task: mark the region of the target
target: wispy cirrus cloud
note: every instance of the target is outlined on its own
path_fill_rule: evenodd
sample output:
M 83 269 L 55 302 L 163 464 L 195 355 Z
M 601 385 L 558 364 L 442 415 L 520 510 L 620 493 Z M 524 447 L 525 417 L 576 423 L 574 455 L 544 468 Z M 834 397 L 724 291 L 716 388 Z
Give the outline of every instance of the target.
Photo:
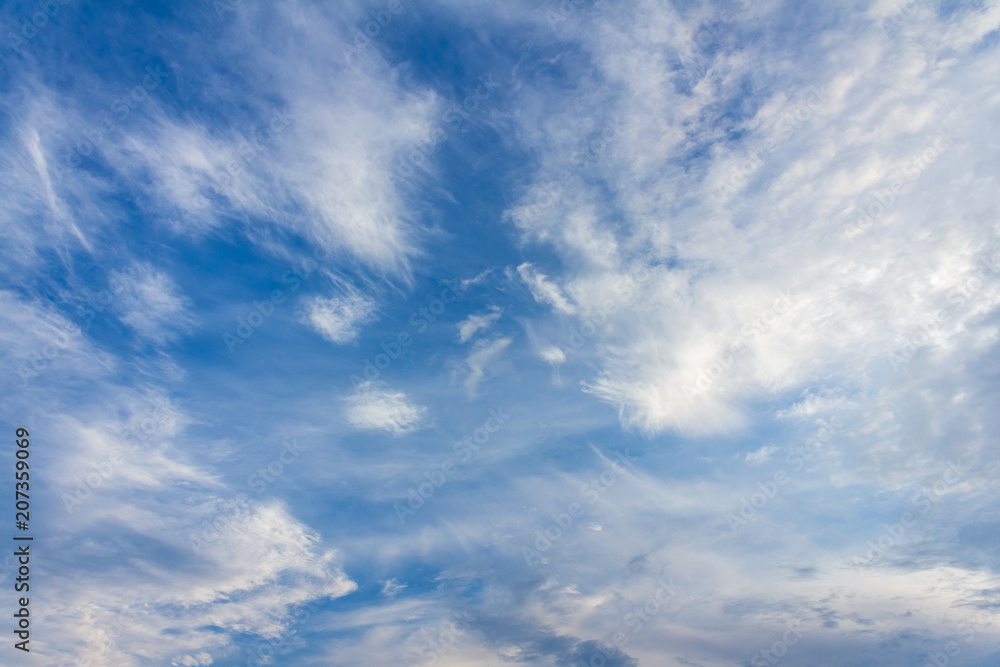
M 464 385 L 466 392 L 470 395 L 474 395 L 485 376 L 488 368 L 498 359 L 503 352 L 512 342 L 511 338 L 502 337 L 491 340 L 479 340 L 474 345 L 466 360 L 468 372 Z
M 338 344 L 350 343 L 356 341 L 360 332 L 360 327 L 371 320 L 375 312 L 376 305 L 374 300 L 362 294 L 355 289 L 349 288 L 343 295 L 330 297 L 314 296 L 303 303 L 301 311 L 302 320 L 311 326 L 325 339 Z
M 536 301 L 552 306 L 557 311 L 563 313 L 573 313 L 575 309 L 562 292 L 559 287 L 550 280 L 548 276 L 537 271 L 531 263 L 525 262 L 517 267 L 517 273 L 528 288 Z
M 414 431 L 426 425 L 428 408 L 411 403 L 405 393 L 386 389 L 379 385 L 369 381 L 359 386 L 355 393 L 345 399 L 346 403 L 345 415 L 349 423 L 356 428 L 364 430 L 381 430 L 397 436 Z
M 1000 639 L 985 619 L 997 609 L 996 406 L 1000 254 L 995 158 L 998 9 L 991 3 L 601 3 L 326 3 L 292 0 L 275 4 L 93 5 L 83 18 L 67 5 L 8 67 L 10 94 L 0 99 L 4 266 L 0 268 L 3 356 L 16 390 L 4 393 L 8 414 L 33 428 L 38 496 L 59 499 L 45 518 L 54 561 L 39 563 L 38 653 L 54 664 L 414 664 L 757 664 L 782 651 L 781 664 L 872 662 L 897 667 L 933 662 L 954 641 L 968 665 L 995 665 Z M 254 345 L 228 356 L 218 336 L 257 301 Z M 13 26 L 32 19 L 12 4 L 0 10 Z M 669 601 L 655 597 L 664 577 L 678 584 Z
M 178 289 L 169 276 L 146 264 L 135 264 L 120 274 L 112 273 L 111 283 L 122 292 L 113 296 L 112 302 L 120 314 L 120 319 L 136 331 L 141 336 L 159 344 L 167 342 L 192 328 L 193 322 L 189 300 L 178 293 Z
M 459 332 L 459 343 L 465 343 L 481 331 L 488 331 L 499 319 L 502 315 L 502 310 L 498 307 L 492 305 L 488 312 L 480 314 L 475 314 L 471 315 L 457 325 Z

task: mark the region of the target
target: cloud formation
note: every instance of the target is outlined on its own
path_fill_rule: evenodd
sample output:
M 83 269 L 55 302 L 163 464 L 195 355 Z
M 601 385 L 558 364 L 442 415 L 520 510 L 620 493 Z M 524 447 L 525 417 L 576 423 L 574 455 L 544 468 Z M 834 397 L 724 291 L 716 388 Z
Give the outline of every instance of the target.
M 1000 337 L 1000 212 L 996 153 L 999 8 L 993 3 L 620 2 L 282 3 L 58 4 L 58 13 L 9 2 L 0 13 L 15 40 L 3 57 L 0 305 L 5 415 L 32 432 L 32 509 L 46 557 L 32 562 L 32 648 L 46 664 L 547 665 L 858 665 L 997 664 L 1000 654 L 996 436 Z M 0 580 L 10 584 L 18 562 L 0 556 Z M 5 643 L 0 663 L 23 659 Z
M 353 290 L 343 296 L 322 297 L 316 295 L 303 303 L 303 319 L 323 337 L 333 343 L 342 344 L 356 341 L 359 335 L 361 326 L 371 320 L 375 310 L 375 301 Z
M 366 430 L 381 430 L 397 436 L 413 431 L 424 426 L 428 412 L 427 408 L 411 403 L 404 393 L 389 390 L 371 382 L 365 382 L 357 388 L 354 394 L 346 399 L 347 406 L 345 412 L 348 422 L 356 428 Z

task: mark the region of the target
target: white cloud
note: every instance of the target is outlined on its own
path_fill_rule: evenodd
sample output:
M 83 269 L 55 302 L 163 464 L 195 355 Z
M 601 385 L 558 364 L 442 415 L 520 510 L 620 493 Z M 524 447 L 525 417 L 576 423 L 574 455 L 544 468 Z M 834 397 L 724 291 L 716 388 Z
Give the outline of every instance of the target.
M 137 334 L 159 344 L 169 342 L 192 327 L 194 319 L 191 314 L 189 300 L 178 294 L 178 289 L 169 276 L 144 263 L 135 263 L 122 273 L 112 271 L 108 289 L 112 294 L 112 302 L 121 320 L 135 330 Z
M 371 382 L 367 382 L 359 386 L 355 394 L 347 398 L 346 416 L 349 423 L 357 428 L 367 430 L 382 430 L 398 436 L 424 427 L 428 411 L 426 407 L 416 405 L 410 402 L 406 394 L 383 389 Z
M 395 579 L 390 579 L 385 581 L 382 590 L 383 595 L 389 598 L 393 598 L 408 587 L 406 583 L 400 583 Z
M 26 94 L 0 100 L 0 109 L 18 119 L 10 132 L 0 139 L 4 149 L 0 161 L 5 177 L 0 185 L 4 206 L 0 214 L 0 228 L 9 245 L 7 264 L 23 275 L 46 267 L 41 252 L 55 252 L 62 262 L 81 250 L 92 253 L 95 249 L 91 240 L 103 231 L 109 221 L 108 211 L 121 203 L 107 200 L 108 186 L 84 174 L 72 174 L 73 178 L 68 178 L 63 155 L 58 154 L 55 147 L 63 140 L 67 129 L 84 126 L 84 119 L 70 105 L 67 96 L 50 90 L 34 82 L 25 81 Z
M 233 635 L 249 633 L 272 638 L 280 637 L 290 626 L 292 608 L 312 600 L 341 597 L 353 591 L 357 586 L 342 573 L 336 551 L 319 547 L 317 537 L 279 505 L 260 505 L 229 521 L 218 532 L 219 537 L 198 554 L 199 569 L 168 567 L 147 555 L 132 554 L 141 571 L 121 567 L 113 579 L 101 576 L 79 579 L 57 576 L 59 595 L 45 601 L 50 626 L 61 628 L 62 640 L 57 644 L 43 640 L 37 651 L 51 660 L 72 658 L 75 664 L 95 667 L 108 664 L 134 665 L 139 654 L 161 662 L 171 657 L 180 644 L 197 655 L 224 649 Z M 130 513 L 118 513 L 105 517 L 104 529 L 123 530 L 123 536 L 134 540 L 139 520 L 149 522 L 143 538 L 168 545 L 190 559 L 185 532 L 201 534 L 202 526 L 187 520 L 211 522 L 221 516 L 228 516 L 220 504 L 183 508 L 184 513 L 201 513 L 186 520 L 161 502 L 158 508 L 146 504 Z M 84 550 L 89 557 L 102 557 L 102 551 L 89 544 Z M 86 533 L 80 533 L 80 541 L 87 542 Z M 184 608 L 184 615 L 175 614 L 177 608 Z
M 785 621 L 802 619 L 810 633 L 799 649 L 819 647 L 835 665 L 874 655 L 893 667 L 945 645 L 976 610 L 995 608 L 1000 583 L 990 560 L 997 470 L 993 457 L 960 478 L 874 567 L 855 567 L 848 559 L 880 536 L 897 492 L 903 512 L 914 495 L 942 480 L 947 461 L 993 452 L 995 385 L 1000 279 L 977 269 L 1000 250 L 995 150 L 998 62 L 994 43 L 980 40 L 1000 25 L 999 8 L 951 7 L 947 24 L 927 5 L 906 22 L 906 39 L 888 41 L 849 9 L 819 2 L 790 18 L 776 2 L 747 3 L 735 22 L 712 24 L 714 8 L 639 1 L 605 13 L 585 5 L 555 26 L 515 5 L 477 6 L 468 21 L 517 20 L 571 39 L 573 49 L 593 71 L 554 94 L 526 76 L 514 83 L 511 140 L 541 161 L 538 179 L 510 209 L 527 255 L 544 242 L 567 270 L 543 275 L 528 261 L 515 269 L 538 302 L 555 310 L 545 323 L 524 322 L 539 360 L 585 374 L 584 389 L 619 408 L 622 422 L 652 432 L 719 433 L 775 417 L 781 433 L 841 415 L 845 427 L 821 446 L 822 462 L 775 493 L 738 538 L 724 520 L 752 495 L 769 493 L 779 447 L 802 445 L 809 436 L 770 437 L 757 451 L 724 437 L 700 446 L 662 437 L 641 438 L 644 455 L 545 552 L 554 568 L 521 570 L 521 549 L 607 465 L 540 466 L 520 476 L 496 475 L 515 447 L 483 447 L 490 463 L 463 467 L 462 475 L 490 481 L 433 499 L 442 521 L 417 521 L 386 536 L 365 529 L 341 547 L 372 572 L 418 558 L 441 565 L 434 592 L 397 596 L 404 584 L 388 579 L 373 604 L 330 610 L 315 662 L 407 664 L 442 633 L 452 592 L 470 580 L 492 615 L 439 660 L 441 664 L 486 664 L 498 654 L 522 658 L 537 637 L 553 637 L 565 656 L 570 638 L 609 639 L 655 586 L 651 576 L 668 563 L 683 591 L 626 649 L 641 664 L 742 664 L 783 634 Z M 52 373 L 74 373 L 15 393 L 68 448 L 51 458 L 53 491 L 70 492 L 118 448 L 124 459 L 73 514 L 48 517 L 72 553 L 53 550 L 52 585 L 42 588 L 40 659 L 56 665 L 206 664 L 230 658 L 233 637 L 294 635 L 294 607 L 354 590 L 337 552 L 274 495 L 230 518 L 196 558 L 188 542 L 223 515 L 244 474 L 227 457 L 213 470 L 211 440 L 183 448 L 191 419 L 168 401 L 153 421 L 98 381 L 119 364 L 44 299 L 0 290 L 4 359 L 19 361 L 37 353 Z M 391 160 L 424 138 L 438 101 L 432 93 L 402 93 L 409 68 L 348 73 L 330 59 L 329 23 L 307 4 L 283 4 L 304 38 L 269 50 L 251 41 L 245 66 L 262 82 L 280 72 L 288 81 L 258 99 L 285 103 L 295 120 L 234 183 L 212 192 L 229 162 L 238 159 L 238 122 L 228 131 L 197 119 L 167 120 L 151 105 L 149 126 L 135 117 L 128 141 L 100 148 L 112 169 L 142 192 L 151 218 L 179 218 L 178 231 L 195 235 L 238 216 L 249 239 L 282 254 L 274 238 L 297 233 L 389 274 L 401 274 L 419 250 L 420 227 L 405 201 L 406 181 L 391 183 Z M 12 267 L 43 265 L 33 253 L 43 245 L 66 263 L 116 215 L 99 170 L 62 174 L 54 167 L 60 127 L 92 127 L 85 114 L 43 95 L 26 111 L 0 102 L 29 129 L 3 156 L 4 237 L 12 242 Z M 123 321 L 150 341 L 181 332 L 189 306 L 169 279 L 149 267 L 122 303 Z M 346 420 L 357 428 L 403 434 L 424 426 L 429 411 L 399 393 L 369 383 L 344 400 Z M 602 413 L 570 401 L 539 402 L 529 393 L 519 407 L 537 410 L 498 436 L 532 449 L 541 438 L 606 427 Z M 351 341 L 375 304 L 324 297 L 304 300 L 305 321 L 334 343 Z M 952 125 L 958 130 L 955 143 L 933 154 L 866 232 L 847 240 L 845 230 Z M 308 466 L 383 482 L 410 474 L 413 458 Z M 498 364 L 511 339 L 478 340 L 465 361 L 470 395 Z M 549 344 L 591 319 L 610 295 L 618 306 L 570 356 Z M 961 650 L 966 660 L 987 665 L 998 644 L 995 629 L 985 628 Z M 940 311 L 940 324 L 895 368 L 885 358 Z M 650 265 L 651 278 L 628 299 L 617 299 L 615 282 L 637 265 Z M 88 404 L 62 411 L 48 402 L 64 384 L 104 409 Z M 710 24 L 741 48 L 699 48 L 699 31 Z M 689 451 L 723 463 L 704 476 L 676 463 Z M 572 173 L 545 208 L 532 201 L 566 167 Z M 247 35 L 268 15 L 247 7 L 232 20 Z M 471 317 L 457 331 L 463 343 L 494 325 Z M 327 401 L 311 414 L 289 409 L 299 423 L 329 421 Z M 146 423 L 142 447 L 126 442 L 119 430 Z M 370 484 L 379 499 L 402 497 L 386 484 Z M 825 90 L 822 104 L 808 102 L 813 85 Z M 792 303 L 778 312 L 774 302 L 787 290 Z M 743 478 L 726 473 L 724 464 L 751 471 Z M 603 139 L 614 114 L 623 120 Z M 875 18 L 894 11 L 880 1 Z M 537 343 L 531 327 L 552 335 Z
M 554 346 L 543 347 L 539 352 L 543 359 L 549 363 L 555 365 L 560 364 L 565 362 L 566 358 L 565 352 L 561 348 Z
M 508 209 L 526 241 L 547 243 L 567 268 L 564 275 L 542 276 L 527 262 L 517 268 L 536 300 L 563 314 L 583 314 L 610 270 L 639 260 L 651 266 L 652 279 L 593 336 L 578 357 L 600 369 L 582 387 L 619 408 L 623 423 L 653 432 L 671 429 L 691 434 L 733 431 L 749 423 L 748 406 L 770 396 L 821 384 L 851 392 L 898 380 L 884 377 L 886 355 L 902 336 L 944 310 L 946 322 L 921 354 L 942 363 L 964 349 L 985 350 L 995 336 L 992 326 L 977 318 L 1000 304 L 1000 289 L 993 285 L 978 292 L 975 309 L 948 307 L 948 295 L 968 278 L 977 260 L 1000 249 L 994 178 L 969 169 L 990 159 L 972 138 L 992 132 L 991 111 L 999 103 L 986 78 L 997 71 L 968 37 L 997 22 L 994 11 L 958 10 L 950 22 L 918 21 L 907 26 L 927 39 L 888 40 L 858 15 L 858 48 L 848 49 L 850 63 L 820 60 L 808 73 L 792 78 L 782 51 L 759 39 L 747 49 L 701 49 L 691 41 L 712 17 L 708 8 L 685 17 L 641 1 L 629 12 L 593 14 L 580 26 L 582 43 L 603 75 L 622 89 L 584 88 L 577 95 L 552 97 L 551 91 L 525 84 L 521 91 L 521 134 L 541 157 L 540 174 L 531 187 L 541 187 L 566 170 L 569 174 L 541 215 L 523 215 L 535 202 L 531 191 Z M 757 4 L 739 9 L 739 19 L 714 26 L 732 36 L 775 19 L 776 5 Z M 873 226 L 851 241 L 846 231 L 898 178 L 903 185 Z M 772 321 L 768 312 L 778 294 L 794 293 L 794 308 Z M 615 127 L 583 163 L 574 154 L 606 126 Z M 689 50 L 688 68 L 678 69 L 668 56 Z M 745 81 L 762 73 L 768 84 L 748 93 Z M 741 107 L 739 118 L 721 117 L 718 108 Z M 971 100 L 961 111 L 948 101 L 958 96 Z M 706 391 L 686 391 L 708 374 Z M 735 343 L 744 347 L 733 363 L 727 362 Z
M 460 280 L 460 284 L 463 290 L 475 285 L 482 283 L 492 273 L 493 269 L 486 269 L 472 278 Z
M 778 451 L 778 448 L 774 446 L 763 446 L 756 451 L 745 454 L 745 460 L 752 463 L 759 464 L 768 460 L 771 456 L 773 454 Z
M 428 141 L 440 115 L 440 101 L 431 89 L 403 87 L 388 67 L 368 57 L 345 63 L 343 46 L 354 38 L 349 28 L 312 3 L 291 1 L 272 6 L 247 6 L 232 14 L 225 38 L 206 51 L 206 85 L 212 86 L 224 115 L 172 114 L 163 103 L 164 87 L 174 85 L 180 72 L 167 68 L 165 81 L 113 133 L 96 130 L 119 91 L 120 80 L 109 82 L 80 70 L 82 94 L 67 96 L 33 81 L 22 96 L 3 102 L 4 111 L 21 120 L 5 146 L 3 165 L 11 177 L 0 188 L 8 207 L 0 216 L 6 234 L 14 237 L 17 260 L 26 260 L 41 243 L 93 251 L 91 239 L 125 215 L 120 189 L 141 200 L 149 221 L 197 238 L 238 218 L 246 220 L 245 236 L 270 250 L 288 252 L 274 243 L 275 232 L 298 234 L 331 252 L 345 252 L 370 268 L 408 280 L 410 258 L 420 255 L 423 231 L 414 210 L 405 203 L 411 185 L 396 169 L 408 153 Z M 234 90 L 211 74 L 211 58 L 237 59 L 269 85 Z M 103 137 L 87 153 L 106 169 L 102 172 L 67 166 L 68 147 L 83 144 L 82 129 Z M 286 37 L 262 40 L 261 24 L 271 25 Z
M 314 296 L 303 300 L 301 311 L 302 321 L 310 325 L 325 339 L 338 344 L 350 343 L 358 338 L 360 327 L 371 320 L 375 312 L 376 303 L 372 299 L 351 288 L 346 288 L 343 296 L 322 297 Z
M 550 281 L 547 276 L 537 271 L 528 261 L 516 267 L 518 274 L 530 290 L 532 295 L 537 302 L 550 305 L 558 311 L 564 313 L 572 313 L 576 310 L 569 302 L 557 285 Z
M 410 256 L 419 254 L 417 221 L 403 201 L 404 180 L 393 175 L 397 164 L 407 152 L 429 139 L 439 102 L 430 90 L 405 92 L 385 67 L 367 59 L 356 60 L 352 69 L 341 61 L 342 49 L 330 45 L 353 39 L 351 34 L 336 35 L 341 26 L 332 23 L 315 4 L 293 2 L 281 7 L 285 17 L 292 16 L 294 38 L 283 47 L 268 42 L 269 57 L 260 58 L 258 22 L 269 21 L 275 8 L 246 8 L 239 13 L 237 26 L 242 39 L 232 40 L 233 53 L 274 74 L 282 107 L 265 109 L 263 124 L 279 112 L 289 121 L 250 165 L 245 165 L 240 153 L 241 134 L 254 128 L 236 125 L 229 131 L 208 136 L 204 129 L 161 120 L 155 140 L 135 146 L 134 156 L 153 163 L 165 182 L 175 184 L 174 196 L 165 203 L 188 210 L 201 201 L 201 215 L 218 216 L 233 208 L 268 216 L 282 210 L 281 222 L 329 249 L 343 248 L 367 264 L 392 273 L 406 273 Z M 235 160 L 246 168 L 230 182 L 226 166 Z M 291 202 L 301 208 L 303 215 L 287 215 Z M 165 146 L 177 146 L 168 152 L 156 155 Z
M 86 335 L 88 317 L 82 317 L 77 321 L 70 320 L 57 311 L 46 301 L 22 299 L 18 294 L 7 290 L 0 290 L 0 309 L 4 314 L 3 323 L 0 327 L 0 357 L 4 359 L 6 366 L 24 382 L 31 382 L 50 373 L 75 372 L 98 375 L 111 370 L 116 366 L 117 360 L 96 346 Z
M 213 652 L 225 653 L 236 634 L 278 638 L 292 626 L 294 607 L 310 601 L 343 596 L 357 588 L 341 569 L 339 555 L 276 500 L 258 502 L 225 483 L 184 454 L 177 446 L 190 419 L 166 398 L 154 392 L 143 396 L 107 384 L 99 402 L 80 417 L 54 416 L 51 427 L 69 446 L 52 471 L 59 510 L 51 519 L 61 535 L 79 545 L 72 559 L 111 559 L 127 544 L 128 557 L 111 570 L 97 570 L 82 578 L 55 565 L 54 595 L 41 594 L 48 626 L 56 630 L 59 641 L 40 638 L 37 651 L 50 664 L 69 662 L 87 666 L 140 664 L 137 655 L 161 664 L 211 665 Z M 106 536 L 109 542 L 95 539 L 96 533 Z M 185 647 L 185 654 L 176 655 L 179 646 Z
M 463 344 L 480 331 L 486 331 L 495 324 L 502 314 L 502 310 L 496 306 L 491 306 L 490 311 L 486 313 L 478 315 L 471 315 L 457 325 L 459 332 L 459 342 Z
M 501 338 L 491 341 L 481 340 L 476 342 L 466 361 L 469 372 L 465 382 L 466 391 L 471 395 L 475 395 L 478 386 L 484 377 L 485 371 L 512 341 L 510 338 Z

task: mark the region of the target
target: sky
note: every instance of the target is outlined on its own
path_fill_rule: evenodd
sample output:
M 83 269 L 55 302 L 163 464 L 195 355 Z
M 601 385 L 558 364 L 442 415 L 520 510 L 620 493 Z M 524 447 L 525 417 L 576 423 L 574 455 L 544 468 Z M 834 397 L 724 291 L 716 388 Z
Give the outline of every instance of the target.
M 330 665 L 618 667 L 994 667 L 1000 663 L 1000 149 L 1000 4 L 995 0 L 618 0 L 174 1 L 34 0 L 0 5 L 0 420 L 5 433 L 31 431 L 31 655 L 16 649 L 8 620 L 0 663 L 81 666 Z M 4 614 L 15 613 L 13 546 L 0 564 Z M 0 456 L 0 474 L 13 492 L 14 442 Z

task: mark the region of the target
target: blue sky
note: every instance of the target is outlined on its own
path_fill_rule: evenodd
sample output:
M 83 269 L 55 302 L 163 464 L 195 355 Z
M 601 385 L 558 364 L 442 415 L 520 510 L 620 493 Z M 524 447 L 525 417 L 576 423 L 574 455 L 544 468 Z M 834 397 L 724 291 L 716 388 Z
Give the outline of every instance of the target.
M 36 560 L 31 661 L 49 665 L 474 665 L 758 667 L 1000 665 L 996 382 L 1000 373 L 1000 223 L 997 137 L 1000 6 L 995 2 L 610 2 L 127 2 L 50 1 L 3 4 L 0 70 L 3 428 L 32 431 Z M 3 664 L 29 661 L 5 641 Z

